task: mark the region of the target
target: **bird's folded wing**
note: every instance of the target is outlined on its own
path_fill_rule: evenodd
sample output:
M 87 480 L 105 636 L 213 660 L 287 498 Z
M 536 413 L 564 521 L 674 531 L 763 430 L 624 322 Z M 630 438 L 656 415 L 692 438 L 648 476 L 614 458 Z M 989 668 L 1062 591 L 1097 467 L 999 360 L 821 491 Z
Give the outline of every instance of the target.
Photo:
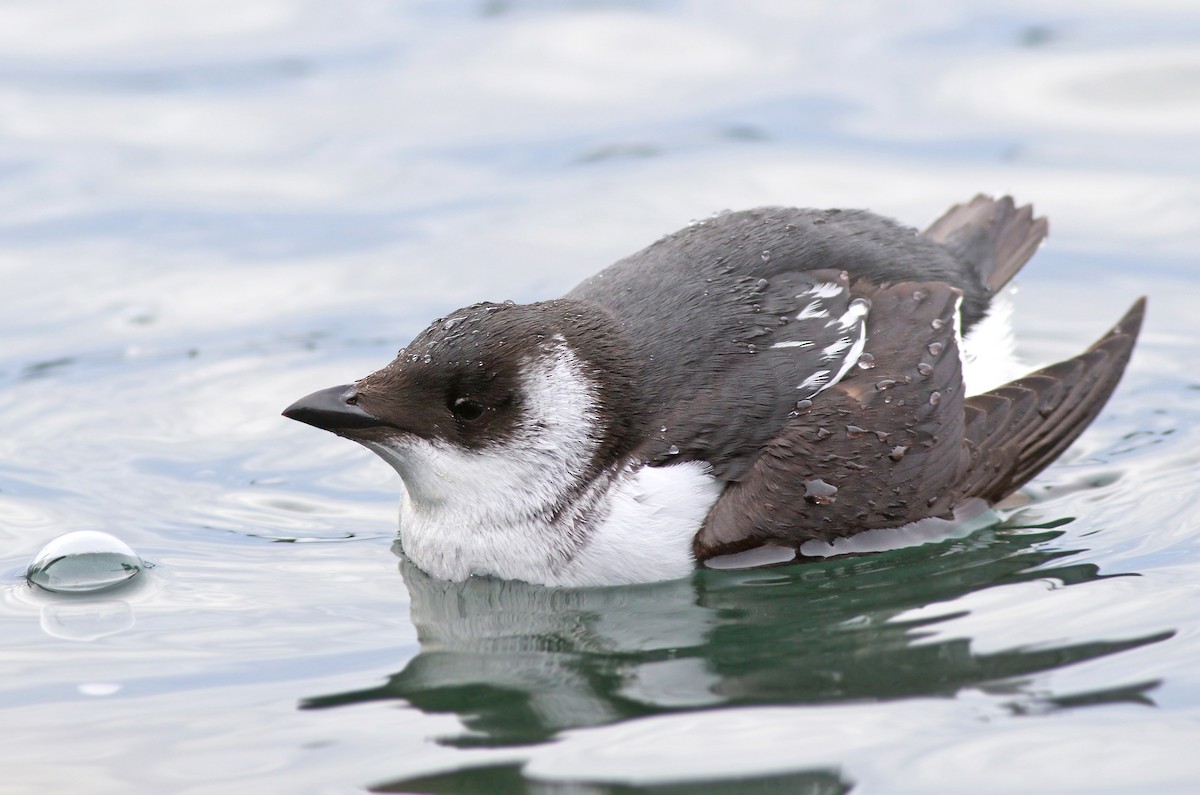
M 796 545 L 812 539 L 827 540 L 874 528 L 899 526 L 928 516 L 945 516 L 964 498 L 981 498 L 993 503 L 1012 493 L 1050 464 L 1082 433 L 1105 405 L 1124 372 L 1143 321 L 1146 301 L 1139 299 L 1113 329 L 1084 352 L 991 391 L 964 399 L 955 335 L 947 332 L 957 291 L 942 284 L 900 285 L 875 291 L 871 317 L 899 324 L 907 314 L 909 331 L 880 329 L 866 348 L 878 364 L 835 387 L 766 448 L 745 480 L 729 488 L 715 506 L 694 542 L 698 560 L 771 542 Z
M 711 511 L 694 544 L 698 559 L 735 552 L 769 541 L 797 545 L 808 540 L 849 536 L 866 529 L 898 526 L 923 517 L 951 512 L 955 500 L 951 490 L 969 469 L 970 455 L 964 440 L 963 384 L 955 328 L 960 291 L 941 283 L 903 283 L 885 287 L 859 282 L 854 285 L 855 294 L 870 300 L 869 333 L 864 356 L 846 379 L 812 399 L 764 449 L 741 481 L 730 486 Z

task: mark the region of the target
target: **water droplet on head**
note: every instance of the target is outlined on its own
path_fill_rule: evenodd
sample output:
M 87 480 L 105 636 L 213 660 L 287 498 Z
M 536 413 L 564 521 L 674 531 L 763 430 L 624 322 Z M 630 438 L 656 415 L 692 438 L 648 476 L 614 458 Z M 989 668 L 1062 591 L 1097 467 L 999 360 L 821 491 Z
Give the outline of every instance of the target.
M 908 447 L 899 445 L 890 450 L 889 458 L 894 461 L 898 461 L 902 459 L 907 451 Z
M 895 385 L 897 381 L 893 379 L 884 379 L 875 383 L 875 388 L 879 391 L 883 391 Z
M 922 362 L 917 365 L 917 370 L 920 375 L 926 376 L 931 375 L 934 369 L 933 366 L 924 362 Z
M 432 362 L 432 357 L 430 354 L 426 354 L 422 357 L 422 361 L 427 364 Z
M 762 278 L 755 283 L 754 289 L 760 292 L 764 290 L 768 287 L 770 283 L 768 279 Z M 769 258 L 769 252 L 764 252 L 764 260 Z
M 825 439 L 832 435 L 832 432 L 827 429 L 823 427 L 819 427 L 816 432 L 816 435 L 819 440 Z
M 462 318 L 450 318 L 445 320 L 443 324 L 443 330 L 449 332 L 462 321 Z
M 928 345 L 928 349 L 931 355 L 936 356 L 940 355 L 944 348 L 944 344 L 939 342 L 935 342 Z
M 869 353 L 862 353 L 859 358 L 857 364 L 860 369 L 871 369 L 875 367 L 875 357 Z
M 867 429 L 854 425 L 847 425 L 846 430 L 847 434 L 852 437 L 857 437 L 865 434 L 869 432 Z
M 750 342 L 747 346 L 747 351 L 752 354 L 757 351 L 757 346 Z
M 760 254 L 762 261 L 766 262 L 770 260 L 771 256 L 771 252 L 768 250 L 763 250 Z
M 941 397 L 941 392 L 935 391 L 930 393 L 929 400 L 930 405 L 936 405 L 940 403 Z
M 930 323 L 931 327 L 936 330 L 941 330 L 945 324 L 943 320 L 939 318 L 935 318 Z
M 673 444 L 667 448 L 667 454 L 673 456 L 678 455 L 680 452 L 679 447 Z
M 513 300 L 509 299 L 502 302 L 502 305 L 508 307 L 515 306 L 516 302 Z
M 29 582 L 49 591 L 62 592 L 84 592 L 97 591 L 123 583 L 138 574 L 145 565 L 129 546 L 115 536 L 97 531 L 74 531 L 58 537 L 43 547 L 29 565 L 26 575 Z
M 809 399 L 803 399 L 796 402 L 795 407 L 796 411 L 800 413 L 806 412 L 810 410 L 813 404 L 813 401 Z
M 660 432 L 665 433 L 667 432 L 667 426 L 664 425 L 660 427 Z
M 813 221 L 814 226 L 815 225 L 823 225 L 827 223 L 826 219 L 822 218 L 818 218 Z

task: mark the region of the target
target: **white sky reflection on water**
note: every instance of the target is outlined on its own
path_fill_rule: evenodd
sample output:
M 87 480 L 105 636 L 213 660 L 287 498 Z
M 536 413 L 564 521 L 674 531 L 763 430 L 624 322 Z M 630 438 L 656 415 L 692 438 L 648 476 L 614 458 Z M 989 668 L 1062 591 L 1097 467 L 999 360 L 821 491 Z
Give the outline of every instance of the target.
M 0 572 L 1 719 L 16 730 L 0 748 L 0 791 L 143 792 L 341 792 L 439 777 L 444 792 L 507 775 L 543 782 L 653 782 L 820 772 L 824 785 L 873 792 L 1188 792 L 1200 783 L 1197 498 L 1200 199 L 1200 12 L 1193 2 L 844 3 L 495 1 L 466 4 L 269 0 L 87 3 L 20 0 L 0 4 Z M 1126 381 L 1096 425 L 1027 491 L 1033 501 L 994 527 L 913 552 L 604 593 L 556 594 L 480 582 L 461 590 L 395 571 L 395 476 L 366 451 L 277 417 L 294 397 L 374 370 L 432 318 L 470 301 L 545 298 L 696 217 L 756 205 L 867 206 L 917 226 L 977 192 L 1011 192 L 1051 218 L 1052 238 L 1023 274 L 1016 310 L 1021 352 L 1033 361 L 1072 355 L 1099 335 L 1138 294 L 1150 294 L 1149 322 Z M 27 562 L 50 538 L 80 528 L 114 533 L 154 566 L 118 592 L 71 600 L 32 591 L 20 580 Z

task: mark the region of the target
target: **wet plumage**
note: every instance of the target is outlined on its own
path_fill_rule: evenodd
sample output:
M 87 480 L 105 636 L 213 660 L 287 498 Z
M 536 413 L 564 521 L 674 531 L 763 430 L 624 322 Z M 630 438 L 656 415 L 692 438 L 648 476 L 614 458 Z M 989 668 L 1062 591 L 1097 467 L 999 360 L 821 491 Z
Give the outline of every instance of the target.
M 964 351 L 999 295 L 1046 235 L 1046 222 L 1010 201 L 981 197 L 950 210 L 921 235 L 866 211 L 766 208 L 726 214 L 674 233 L 586 280 L 561 299 L 537 304 L 474 304 L 434 323 L 387 366 L 354 384 L 316 393 L 289 407 L 287 415 L 361 442 L 396 467 L 404 485 L 400 533 L 405 553 L 433 575 L 455 580 L 480 573 L 557 585 L 611 584 L 682 576 L 695 562 L 767 544 L 790 548 L 950 513 L 966 499 L 1001 500 L 1037 474 L 1083 431 L 1104 405 L 1128 362 L 1145 307 L 1140 299 L 1112 331 L 1081 355 L 988 391 L 969 394 L 973 371 L 964 383 Z M 972 351 L 967 360 L 985 360 L 989 351 Z

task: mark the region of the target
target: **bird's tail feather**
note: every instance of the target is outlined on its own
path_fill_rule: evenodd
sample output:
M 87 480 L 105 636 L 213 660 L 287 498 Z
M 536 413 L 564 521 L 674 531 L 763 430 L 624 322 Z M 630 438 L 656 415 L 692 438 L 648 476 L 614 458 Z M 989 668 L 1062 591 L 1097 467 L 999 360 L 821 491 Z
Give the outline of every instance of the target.
M 923 235 L 945 246 L 961 261 L 973 268 L 991 293 L 995 294 L 1013 277 L 1030 258 L 1048 233 L 1048 223 L 1045 218 L 1034 218 L 1031 205 L 1016 207 L 1011 196 L 996 199 L 980 194 L 966 204 L 955 205 L 926 229 Z

